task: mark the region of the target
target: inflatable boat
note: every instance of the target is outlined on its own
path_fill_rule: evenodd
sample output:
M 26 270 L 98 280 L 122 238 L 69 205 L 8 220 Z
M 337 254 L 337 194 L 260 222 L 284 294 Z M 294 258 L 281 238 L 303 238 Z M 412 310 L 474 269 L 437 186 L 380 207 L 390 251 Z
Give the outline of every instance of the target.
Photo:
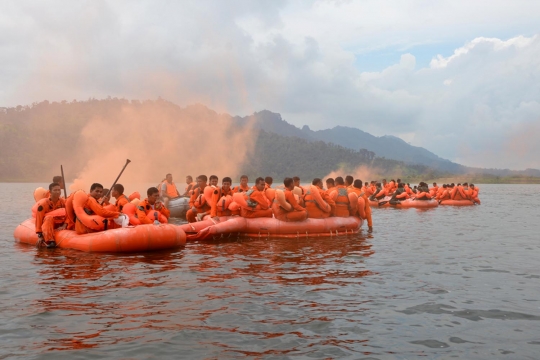
M 371 200 L 369 202 L 371 207 L 377 207 L 381 208 L 383 207 L 406 208 L 433 208 L 438 207 L 439 204 L 437 200 L 420 200 L 410 199 L 402 200 L 397 204 L 391 204 L 390 201 L 391 197 L 386 197 L 379 201 L 375 201 Z
M 74 231 L 70 230 L 65 230 L 57 231 L 55 236 L 57 247 L 62 248 L 74 249 L 89 252 L 116 252 L 120 253 L 139 252 L 170 249 L 177 248 L 185 245 L 186 241 L 186 234 L 180 227 L 169 224 L 162 224 L 160 225 L 141 225 L 134 227 L 120 228 L 87 234 L 79 235 Z M 35 230 L 35 218 L 24 220 L 14 231 L 14 237 L 16 241 L 36 246 L 38 240 Z
M 464 199 L 465 200 L 444 200 L 440 202 L 440 205 L 449 206 L 472 206 L 476 204 L 473 201 Z
M 180 218 L 184 218 L 186 217 L 186 213 L 189 208 L 189 197 L 179 197 L 172 199 L 169 201 L 168 208 L 170 212 L 170 217 Z
M 203 240 L 224 237 L 236 236 L 241 237 L 267 237 L 288 238 L 311 237 L 328 237 L 352 234 L 356 234 L 360 231 L 363 221 L 362 219 L 353 216 L 345 218 L 341 217 L 331 217 L 324 219 L 309 219 L 299 222 L 286 222 L 273 218 L 245 218 L 239 216 L 221 217 L 218 219 L 206 219 L 200 222 L 181 225 L 180 228 L 187 233 L 187 240 Z

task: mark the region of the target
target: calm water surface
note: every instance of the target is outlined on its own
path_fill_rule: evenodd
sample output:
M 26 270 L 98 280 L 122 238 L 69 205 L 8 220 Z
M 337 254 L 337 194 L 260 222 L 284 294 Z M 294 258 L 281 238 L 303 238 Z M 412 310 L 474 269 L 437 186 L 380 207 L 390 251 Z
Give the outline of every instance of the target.
M 30 215 L 33 188 L 44 184 L 0 184 L 0 271 L 0 357 L 72 359 L 115 358 L 138 359 L 185 358 L 213 359 L 248 357 L 252 358 L 449 359 L 538 359 L 540 352 L 540 249 L 538 196 L 539 185 L 482 185 L 480 195 L 483 205 L 467 208 L 441 207 L 425 211 L 386 209 L 374 209 L 374 233 L 335 239 L 251 239 L 188 243 L 185 248 L 171 251 L 128 255 L 93 254 L 61 249 L 41 250 L 15 243 L 12 236 L 15 226 Z

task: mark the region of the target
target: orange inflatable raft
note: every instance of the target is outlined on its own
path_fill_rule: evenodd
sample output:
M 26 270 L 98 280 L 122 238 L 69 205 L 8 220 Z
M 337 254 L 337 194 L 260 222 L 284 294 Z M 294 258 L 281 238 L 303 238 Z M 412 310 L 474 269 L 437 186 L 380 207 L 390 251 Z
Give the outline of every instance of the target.
M 451 206 L 472 206 L 476 204 L 473 201 L 464 199 L 462 200 L 444 200 L 440 202 L 440 205 Z
M 401 200 L 399 204 L 390 204 L 389 199 L 390 201 L 391 197 L 386 197 L 380 201 L 383 205 L 379 205 L 379 202 L 370 200 L 369 202 L 371 207 L 377 207 L 381 208 L 383 207 L 406 208 L 433 208 L 438 207 L 439 204 L 437 200 L 417 200 L 411 199 Z
M 121 228 L 81 235 L 76 234 L 76 232 L 71 230 L 63 230 L 56 232 L 56 239 L 57 247 L 73 249 L 89 252 L 120 252 L 124 253 L 135 252 L 141 252 L 177 248 L 185 245 L 186 241 L 186 234 L 180 227 L 168 224 L 160 225 L 141 225 L 134 227 Z M 24 221 L 14 230 L 14 237 L 16 241 L 36 246 L 38 240 L 35 231 L 35 219 L 31 218 Z
M 351 216 L 346 218 L 340 217 L 333 217 L 322 219 L 309 219 L 299 222 L 286 222 L 273 218 L 245 218 L 238 216 L 231 217 L 221 217 L 217 220 L 207 218 L 201 222 L 181 225 L 180 228 L 184 230 L 187 234 L 187 240 L 203 240 L 221 237 L 227 237 L 233 235 L 247 237 L 267 237 L 288 238 L 311 237 L 328 237 L 341 235 L 354 234 L 359 232 L 363 222 L 360 218 Z

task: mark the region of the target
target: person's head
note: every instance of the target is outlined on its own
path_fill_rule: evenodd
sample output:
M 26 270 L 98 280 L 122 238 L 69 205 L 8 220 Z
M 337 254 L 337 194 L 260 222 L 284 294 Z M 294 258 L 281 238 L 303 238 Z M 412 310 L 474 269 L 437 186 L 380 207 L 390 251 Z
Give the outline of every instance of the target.
M 123 195 L 124 191 L 124 188 L 122 184 L 115 184 L 112 189 L 111 194 L 113 197 L 118 199 L 119 197 Z
M 433 187 L 436 187 L 437 185 L 437 183 L 435 182 L 433 182 Z
M 295 176 L 291 179 L 293 179 L 294 186 L 296 186 L 300 187 L 300 178 L 297 176 Z
M 466 182 L 462 184 L 464 185 L 462 186 L 467 187 L 468 185 L 468 183 Z
M 318 187 L 322 188 L 323 184 L 322 185 L 322 180 L 319 178 L 314 178 L 312 181 L 312 185 L 318 186 Z
M 271 186 L 273 182 L 273 178 L 269 176 L 265 177 L 265 183 L 269 186 Z
M 370 185 L 368 184 L 370 183 L 366 182 L 363 184 L 367 187 Z
M 474 189 L 475 185 L 471 183 L 470 185 L 471 186 L 469 187 Z
M 349 186 L 353 184 L 354 180 L 353 176 L 349 175 L 348 174 L 345 178 L 345 185 Z
M 403 188 L 404 187 L 403 183 L 399 182 L 397 186 L 399 188 Z
M 335 182 L 333 178 L 330 178 L 326 179 L 326 183 L 328 189 L 329 188 L 335 187 Z
M 283 182 L 284 185 L 286 189 L 293 190 L 294 188 L 294 182 L 292 178 L 288 177 L 286 177 Z
M 255 187 L 256 185 L 257 190 L 262 191 L 265 189 L 265 183 L 264 178 L 260 177 L 258 177 L 255 182 Z
M 218 184 L 218 177 L 215 175 L 211 175 L 209 179 L 209 185 L 213 186 L 217 186 Z
M 101 184 L 97 183 L 93 183 L 91 186 L 90 191 L 90 196 L 94 197 L 96 200 L 101 198 L 103 194 L 103 187 Z
M 186 176 L 186 184 L 191 184 L 193 181 L 193 177 L 191 175 L 187 175 L 189 176 Z
M 105 188 L 104 187 L 102 194 L 102 199 L 105 201 L 109 201 L 110 199 L 111 194 L 109 193 L 109 189 Z
M 208 179 L 206 175 L 199 175 L 197 178 L 197 184 L 201 189 L 202 190 L 206 185 Z
M 344 185 L 344 179 L 340 176 L 335 178 L 335 182 L 336 186 L 340 185 Z
M 159 198 L 159 190 L 155 187 L 150 187 L 149 189 L 148 187 L 147 194 L 148 202 L 150 205 L 154 205 Z
M 166 178 L 165 176 L 167 182 L 170 183 L 172 183 L 173 179 L 172 174 L 168 173 L 170 174 L 166 174 Z
M 401 179 L 399 178 L 396 180 L 398 184 L 401 183 Z
M 240 178 L 240 183 L 243 187 L 247 186 L 248 182 L 248 176 L 246 175 L 242 175 Z
M 60 184 L 54 182 L 49 185 L 49 187 L 50 195 L 51 199 L 55 201 L 59 199 L 61 195 L 61 189 L 62 191 Z
M 383 185 L 379 182 L 375 182 L 377 183 L 375 184 L 377 188 L 379 188 Z
M 226 191 L 228 191 L 230 188 L 232 183 L 232 179 L 229 177 L 224 177 L 222 180 L 222 189 Z
M 446 189 L 447 188 L 447 184 L 443 184 L 443 188 Z
M 52 183 L 56 183 L 60 185 L 61 189 L 64 189 L 64 184 L 62 176 L 54 176 L 52 180 Z
M 354 187 L 359 189 L 362 188 L 362 180 L 358 179 L 356 179 L 355 181 L 354 179 L 353 185 Z
M 382 184 L 386 184 L 387 182 L 386 178 L 385 180 L 384 178 L 382 181 Z

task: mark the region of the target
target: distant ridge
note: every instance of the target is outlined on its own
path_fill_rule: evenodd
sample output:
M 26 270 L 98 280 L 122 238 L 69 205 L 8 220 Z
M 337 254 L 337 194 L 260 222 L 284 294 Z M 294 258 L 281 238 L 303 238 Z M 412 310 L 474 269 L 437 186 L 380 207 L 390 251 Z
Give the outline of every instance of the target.
M 531 176 L 540 176 L 540 169 L 529 169 L 517 171 L 506 169 L 489 169 L 464 166 L 440 157 L 424 148 L 410 145 L 400 138 L 389 135 L 377 137 L 356 128 L 337 126 L 331 129 L 313 131 L 306 124 L 301 129 L 282 119 L 281 115 L 267 110 L 263 110 L 250 116 L 233 118 L 244 126 L 249 122 L 253 122 L 254 127 L 269 132 L 284 136 L 301 138 L 310 141 L 323 141 L 327 143 L 331 143 L 355 150 L 366 149 L 373 152 L 378 157 L 402 161 L 409 164 L 418 164 L 430 167 L 437 170 L 457 174 L 475 173 L 480 174 L 488 174 L 498 176 L 510 176 L 514 175 Z

